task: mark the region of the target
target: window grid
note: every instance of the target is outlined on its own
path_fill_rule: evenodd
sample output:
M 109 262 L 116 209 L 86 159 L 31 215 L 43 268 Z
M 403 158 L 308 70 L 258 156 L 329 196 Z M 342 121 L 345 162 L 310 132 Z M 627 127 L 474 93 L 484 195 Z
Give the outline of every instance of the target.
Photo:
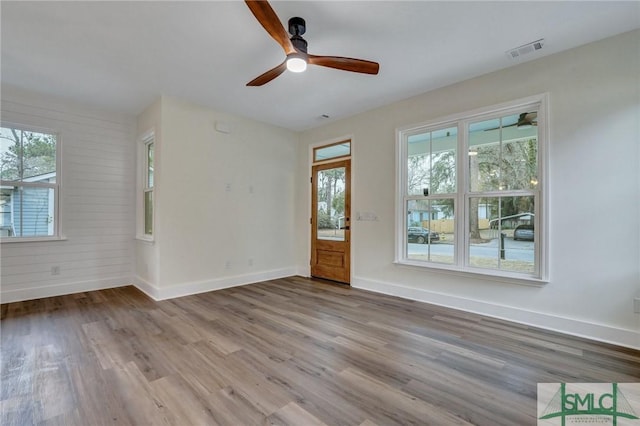
M 496 107 L 493 111 L 489 109 L 465 116 L 461 114 L 454 120 L 438 123 L 431 126 L 425 125 L 398 131 L 399 184 L 398 189 L 402 195 L 397 199 L 403 204 L 397 209 L 400 216 L 396 250 L 398 263 L 470 272 L 515 278 L 546 280 L 546 275 L 542 239 L 544 238 L 542 213 L 544 164 L 545 141 L 544 128 L 544 104 L 547 99 L 543 96 L 535 101 L 507 107 Z M 457 193 L 420 195 L 411 193 L 409 186 L 409 137 L 429 133 L 429 162 L 433 161 L 431 132 L 453 125 L 457 126 L 456 185 Z M 431 201 L 452 199 L 454 213 L 453 240 L 453 263 L 449 265 L 431 261 L 432 246 L 427 247 L 428 260 L 415 260 L 416 256 L 410 256 L 407 229 L 411 224 L 408 203 L 415 200 Z M 517 129 L 524 113 L 529 114 L 535 112 L 540 125 L 531 140 L 535 140 L 535 173 L 531 179 L 531 188 L 512 188 L 513 183 L 505 184 L 505 172 L 502 168 L 509 161 L 504 152 L 506 146 L 510 144 L 519 147 L 520 140 L 507 140 L 504 136 L 504 129 L 517 125 L 505 121 L 509 114 L 519 114 Z M 497 131 L 497 163 L 500 167 L 497 179 L 499 186 L 493 190 L 472 186 L 470 156 L 470 124 L 497 118 L 499 125 Z M 533 206 L 532 216 L 520 212 L 517 219 L 529 217 L 534 230 L 532 264 L 520 269 L 509 266 L 504 256 L 506 246 L 503 219 L 503 205 L 508 201 L 514 202 L 524 198 Z M 495 233 L 498 237 L 497 258 L 497 268 L 475 265 L 471 253 L 473 243 L 470 235 L 471 199 L 485 200 L 485 220 L 491 220 L 491 206 L 498 207 Z M 430 207 L 428 222 L 430 229 L 435 217 Z M 430 167 L 430 183 L 433 171 Z
M 59 222 L 58 205 L 60 180 L 59 173 L 59 156 L 60 144 L 59 137 L 54 132 L 23 128 L 19 125 L 3 124 L 0 129 L 0 161 L 0 185 L 2 208 L 2 214 L 0 218 L 0 235 L 4 242 L 37 240 L 59 238 Z
M 143 201 L 143 220 L 144 224 L 143 228 L 145 237 L 153 237 L 154 186 L 154 153 L 155 147 L 153 138 L 145 141 L 144 146 L 145 157 L 144 164 L 144 178 Z

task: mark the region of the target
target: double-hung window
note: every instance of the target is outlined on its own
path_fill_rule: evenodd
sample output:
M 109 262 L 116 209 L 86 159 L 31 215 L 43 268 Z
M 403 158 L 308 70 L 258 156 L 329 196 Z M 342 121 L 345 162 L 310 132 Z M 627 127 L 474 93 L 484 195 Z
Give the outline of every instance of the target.
M 17 126 L 3 125 L 0 129 L 0 237 L 5 241 L 25 241 L 31 239 L 53 238 L 59 236 L 58 221 L 59 176 L 58 171 L 58 139 L 55 134 L 24 129 Z
M 153 240 L 154 230 L 154 176 L 155 138 L 152 131 L 141 138 L 139 148 L 139 156 L 138 167 L 140 175 L 140 183 L 138 187 L 139 207 L 137 230 L 138 238 L 145 240 Z
M 542 281 L 547 279 L 546 244 L 546 175 L 545 170 L 546 136 L 546 95 L 461 114 L 431 123 L 407 127 L 398 131 L 398 186 L 396 263 L 527 280 Z

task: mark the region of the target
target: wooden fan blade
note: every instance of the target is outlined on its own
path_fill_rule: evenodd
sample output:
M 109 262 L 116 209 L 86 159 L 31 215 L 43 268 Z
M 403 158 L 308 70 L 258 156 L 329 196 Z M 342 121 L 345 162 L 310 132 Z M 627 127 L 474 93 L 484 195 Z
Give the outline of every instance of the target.
M 284 50 L 287 55 L 295 52 L 295 49 L 289 38 L 289 36 L 279 19 L 267 1 L 253 0 L 245 0 L 245 2 L 258 21 L 271 36 Z
M 528 112 L 524 113 L 520 113 L 517 124 L 518 126 L 527 125 L 537 125 L 537 112 Z
M 359 73 L 372 74 L 378 74 L 379 68 L 379 64 L 375 62 L 364 60 L 351 58 L 331 56 L 324 56 L 308 55 L 308 60 L 309 64 L 317 65 L 327 67 Z
M 277 77 L 283 73 L 286 69 L 286 60 L 284 62 L 259 76 L 254 79 L 245 85 L 248 86 L 261 86 L 269 82 Z

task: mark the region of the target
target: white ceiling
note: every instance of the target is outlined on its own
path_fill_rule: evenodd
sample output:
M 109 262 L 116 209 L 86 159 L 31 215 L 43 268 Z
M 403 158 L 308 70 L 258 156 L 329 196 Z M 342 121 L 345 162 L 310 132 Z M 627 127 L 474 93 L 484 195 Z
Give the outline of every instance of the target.
M 285 26 L 292 15 L 306 19 L 309 53 L 360 58 L 380 62 L 380 74 L 372 76 L 313 66 L 301 75 L 287 72 L 263 87 L 245 87 L 246 82 L 284 61 L 284 52 L 263 29 L 242 1 L 37 2 L 1 1 L 1 82 L 136 115 L 162 94 L 183 98 L 202 105 L 295 130 L 306 129 L 444 86 L 640 27 L 640 2 L 594 2 L 524 1 L 515 2 L 349 1 L 273 1 L 271 5 Z M 544 37 L 544 49 L 517 60 L 509 59 L 504 51 Z

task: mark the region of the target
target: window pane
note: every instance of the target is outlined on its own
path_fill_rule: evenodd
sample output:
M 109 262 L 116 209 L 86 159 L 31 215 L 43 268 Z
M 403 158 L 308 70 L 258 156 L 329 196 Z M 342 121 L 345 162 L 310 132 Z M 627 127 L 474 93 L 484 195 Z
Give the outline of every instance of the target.
M 537 111 L 530 111 L 469 124 L 469 156 L 470 192 L 530 189 L 535 188 L 538 182 L 537 177 Z
M 54 189 L 50 188 L 18 187 L 3 187 L 0 191 L 1 214 L 0 225 L 0 235 L 4 237 L 26 237 L 49 236 L 54 235 L 55 206 Z
M 153 235 L 153 191 L 146 191 L 144 194 L 144 231 L 145 235 Z
M 147 188 L 154 188 L 154 143 L 148 143 L 147 145 Z
M 345 216 L 345 167 L 339 167 L 331 169 L 318 171 L 316 180 L 317 200 L 317 239 L 344 241 L 346 221 Z
M 21 150 L 21 131 L 2 127 L 0 130 L 0 178 L 3 180 L 15 181 L 20 180 L 21 160 L 22 155 Z
M 0 191 L 0 237 L 6 237 L 15 236 L 14 231 L 12 218 L 13 216 L 12 208 L 13 204 L 13 189 L 9 188 L 2 188 Z
M 504 189 L 509 190 L 535 189 L 538 183 L 537 176 L 537 138 L 530 138 L 511 141 L 503 144 L 503 165 L 502 170 Z
M 31 182 L 55 182 L 56 164 L 56 139 L 54 135 L 2 127 L 0 131 L 0 175 L 3 180 L 25 180 Z
M 345 142 L 328 146 L 317 148 L 314 149 L 314 161 L 321 161 L 341 157 L 350 156 L 350 142 Z
M 457 127 L 448 128 L 409 136 L 407 140 L 407 189 L 409 195 L 423 195 L 456 193 L 456 161 Z
M 455 230 L 454 199 L 448 199 L 426 200 L 411 200 L 407 202 L 407 234 L 406 245 L 407 259 L 451 264 L 454 262 Z
M 534 196 L 522 196 L 518 197 L 470 197 L 469 226 L 469 259 L 470 265 L 476 267 L 526 273 L 533 273 L 535 268 L 534 219 Z
M 22 133 L 23 169 L 23 180 L 34 182 L 41 182 L 44 180 L 49 180 L 52 176 L 55 180 L 56 164 L 56 140 L 54 135 L 23 131 Z

